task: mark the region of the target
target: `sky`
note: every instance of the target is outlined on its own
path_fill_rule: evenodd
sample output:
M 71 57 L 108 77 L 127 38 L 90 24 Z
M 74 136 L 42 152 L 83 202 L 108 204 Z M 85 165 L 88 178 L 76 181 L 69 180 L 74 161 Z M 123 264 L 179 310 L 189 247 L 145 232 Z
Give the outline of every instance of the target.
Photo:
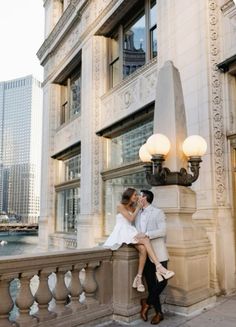
M 44 38 L 44 13 L 43 0 L 1 0 L 0 21 L 0 40 L 1 44 L 0 51 L 0 81 L 4 81 L 33 74 L 39 81 L 43 81 L 43 69 L 40 64 L 36 54 L 43 42 Z M 234 1 L 236 4 L 236 0 L 232 0 Z
M 5 81 L 33 74 L 41 83 L 43 79 L 43 69 L 39 62 L 36 54 L 43 42 L 44 38 L 44 13 L 43 0 L 5 0 L 7 1 L 0 0 L 1 3 L 0 16 L 0 81 Z

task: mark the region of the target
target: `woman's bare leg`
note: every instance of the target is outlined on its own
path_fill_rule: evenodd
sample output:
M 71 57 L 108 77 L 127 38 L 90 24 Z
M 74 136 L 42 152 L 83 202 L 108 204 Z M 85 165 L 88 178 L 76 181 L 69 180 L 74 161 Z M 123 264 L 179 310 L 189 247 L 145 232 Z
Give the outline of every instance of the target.
M 138 273 L 135 278 L 132 286 L 138 290 L 136 291 L 143 292 L 145 291 L 145 287 L 144 287 L 142 279 L 142 275 L 147 256 L 147 252 L 144 245 L 140 244 L 134 244 L 135 248 L 138 250 L 139 254 L 139 258 Z
M 156 266 L 160 265 L 160 262 L 159 262 L 157 257 L 154 251 L 150 241 L 149 238 L 145 237 L 146 238 L 139 239 L 139 244 L 145 245 L 144 246 L 146 250 L 148 255 L 151 259 L 155 265 Z
M 150 241 L 148 237 L 147 239 L 146 237 L 144 238 L 139 240 L 139 244 L 143 244 L 144 245 L 147 252 L 147 253 L 155 265 L 156 267 L 156 273 L 157 279 L 160 283 L 163 279 L 163 277 L 166 279 L 168 279 L 174 276 L 175 273 L 172 271 L 167 270 L 158 260 L 158 259 L 154 251 Z
M 147 252 L 145 246 L 141 244 L 136 244 L 134 245 L 137 250 L 138 250 L 139 254 L 139 258 L 138 271 L 138 275 L 141 275 L 142 276 L 146 260 L 147 256 Z

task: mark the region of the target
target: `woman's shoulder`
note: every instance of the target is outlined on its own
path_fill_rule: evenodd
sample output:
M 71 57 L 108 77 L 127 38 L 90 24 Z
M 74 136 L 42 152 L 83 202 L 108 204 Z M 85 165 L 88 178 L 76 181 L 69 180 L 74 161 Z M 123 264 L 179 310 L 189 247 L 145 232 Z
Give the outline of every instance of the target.
M 127 210 L 132 213 L 136 210 L 136 204 L 134 203 L 132 204 L 131 204 Z
M 120 202 L 117 206 L 117 213 L 123 212 L 123 210 L 127 210 L 125 211 L 129 212 L 131 211 L 132 213 L 132 209 L 128 206 L 121 203 Z

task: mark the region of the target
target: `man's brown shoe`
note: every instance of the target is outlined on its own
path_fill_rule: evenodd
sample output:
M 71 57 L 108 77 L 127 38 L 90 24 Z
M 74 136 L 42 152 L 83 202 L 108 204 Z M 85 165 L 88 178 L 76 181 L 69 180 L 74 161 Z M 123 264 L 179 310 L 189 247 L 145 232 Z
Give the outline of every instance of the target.
M 148 311 L 150 307 L 146 302 L 146 299 L 141 299 L 141 309 L 140 313 L 141 319 L 144 319 L 142 320 L 147 321 L 148 319 Z
M 160 323 L 160 320 L 161 322 L 164 318 L 163 314 L 158 313 L 152 318 L 151 323 L 151 324 L 155 325 Z

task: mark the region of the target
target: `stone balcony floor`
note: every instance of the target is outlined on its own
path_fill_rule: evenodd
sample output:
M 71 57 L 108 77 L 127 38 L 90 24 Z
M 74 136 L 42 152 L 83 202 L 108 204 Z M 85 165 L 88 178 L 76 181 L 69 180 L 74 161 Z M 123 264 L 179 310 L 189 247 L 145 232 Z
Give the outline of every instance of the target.
M 188 317 L 167 313 L 165 313 L 165 319 L 157 326 L 164 327 L 236 327 L 236 293 L 232 295 L 222 296 L 218 298 L 216 303 L 213 308 L 203 310 L 199 315 L 199 313 L 192 316 Z M 96 327 L 120 327 L 129 326 L 146 327 L 151 326 L 150 321 L 152 316 L 150 313 L 150 317 L 148 322 L 143 322 L 140 320 L 127 324 L 120 322 L 112 322 L 104 324 L 96 325 Z

